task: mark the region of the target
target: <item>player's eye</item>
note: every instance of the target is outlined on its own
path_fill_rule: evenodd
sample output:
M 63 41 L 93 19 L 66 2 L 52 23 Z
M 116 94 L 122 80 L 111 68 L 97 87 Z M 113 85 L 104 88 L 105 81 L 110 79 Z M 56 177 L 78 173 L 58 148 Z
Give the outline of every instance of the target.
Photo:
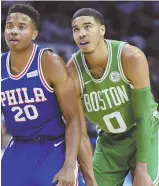
M 19 30 L 22 30 L 27 29 L 25 28 L 27 27 L 23 26 L 18 27 L 21 29 Z
M 7 24 L 6 27 L 8 29 L 12 29 L 14 27 L 10 24 Z
M 73 32 L 76 32 L 80 30 L 77 28 L 73 28 Z
M 91 25 L 87 25 L 86 24 L 85 29 L 87 29 L 91 28 Z

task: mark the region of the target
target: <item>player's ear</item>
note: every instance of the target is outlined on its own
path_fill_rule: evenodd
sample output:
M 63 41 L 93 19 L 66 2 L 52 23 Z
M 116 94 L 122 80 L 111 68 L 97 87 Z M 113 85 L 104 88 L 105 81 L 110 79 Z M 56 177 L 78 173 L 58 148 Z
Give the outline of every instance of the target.
M 100 28 L 100 33 L 103 38 L 105 34 L 105 25 L 101 25 Z
M 32 36 L 32 37 L 33 42 L 36 38 L 38 34 L 38 30 L 34 30 Z

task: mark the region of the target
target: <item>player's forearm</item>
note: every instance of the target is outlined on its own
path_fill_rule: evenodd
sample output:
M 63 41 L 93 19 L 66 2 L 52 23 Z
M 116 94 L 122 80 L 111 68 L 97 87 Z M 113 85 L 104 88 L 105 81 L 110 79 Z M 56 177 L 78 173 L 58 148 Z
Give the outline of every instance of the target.
M 92 159 L 92 150 L 89 138 L 88 136 L 82 136 L 81 142 L 80 149 L 78 156 L 78 161 L 79 159 L 80 166 L 84 179 L 86 183 L 86 185 L 92 186 L 96 186 L 96 183 L 93 170 Z
M 79 150 L 81 138 L 81 131 L 80 122 L 78 117 L 74 117 L 71 121 L 67 121 L 70 123 L 67 125 L 66 126 L 65 132 L 66 146 L 65 163 L 65 165 L 67 165 L 74 168 L 76 165 L 77 157 Z
M 151 117 L 145 117 L 147 118 L 143 118 L 138 121 L 137 122 L 137 133 L 136 137 L 137 153 L 137 163 L 147 163 L 148 161 L 150 151 L 151 139 L 151 130 L 150 123 Z
M 152 102 L 152 97 L 151 93 L 150 88 L 143 88 L 141 89 L 136 89 L 132 90 L 132 103 L 134 114 L 136 119 L 137 129 L 136 141 L 137 149 L 137 164 L 140 165 L 142 164 L 140 163 L 146 163 L 144 164 L 145 166 L 148 161 L 148 159 L 150 154 L 151 136 L 151 132 L 152 128 L 151 124 L 152 114 L 152 110 L 151 106 Z
M 138 172 L 147 172 L 147 164 L 150 151 L 151 135 L 150 127 L 147 127 L 147 124 L 146 126 L 144 120 L 137 122 L 137 133 L 136 137 L 137 153 L 136 172 L 135 170 L 136 174 Z

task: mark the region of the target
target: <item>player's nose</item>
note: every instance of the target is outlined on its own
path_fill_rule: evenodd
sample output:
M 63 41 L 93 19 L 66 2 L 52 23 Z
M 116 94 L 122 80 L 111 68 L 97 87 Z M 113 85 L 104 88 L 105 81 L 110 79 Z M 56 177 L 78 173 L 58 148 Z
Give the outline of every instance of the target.
M 11 35 L 17 35 L 18 34 L 18 30 L 15 26 L 12 30 L 11 28 Z
M 79 33 L 79 37 L 80 39 L 86 36 L 86 32 L 82 29 Z

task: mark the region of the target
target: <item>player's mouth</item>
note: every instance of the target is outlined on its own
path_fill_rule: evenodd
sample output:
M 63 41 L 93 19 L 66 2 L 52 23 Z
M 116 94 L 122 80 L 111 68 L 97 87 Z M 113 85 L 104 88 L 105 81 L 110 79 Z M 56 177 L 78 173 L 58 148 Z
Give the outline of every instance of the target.
M 80 47 L 87 47 L 89 43 L 90 42 L 84 41 L 82 41 L 78 44 L 80 44 Z
M 17 39 L 10 39 L 10 41 L 9 41 L 11 45 L 17 45 L 20 41 Z

